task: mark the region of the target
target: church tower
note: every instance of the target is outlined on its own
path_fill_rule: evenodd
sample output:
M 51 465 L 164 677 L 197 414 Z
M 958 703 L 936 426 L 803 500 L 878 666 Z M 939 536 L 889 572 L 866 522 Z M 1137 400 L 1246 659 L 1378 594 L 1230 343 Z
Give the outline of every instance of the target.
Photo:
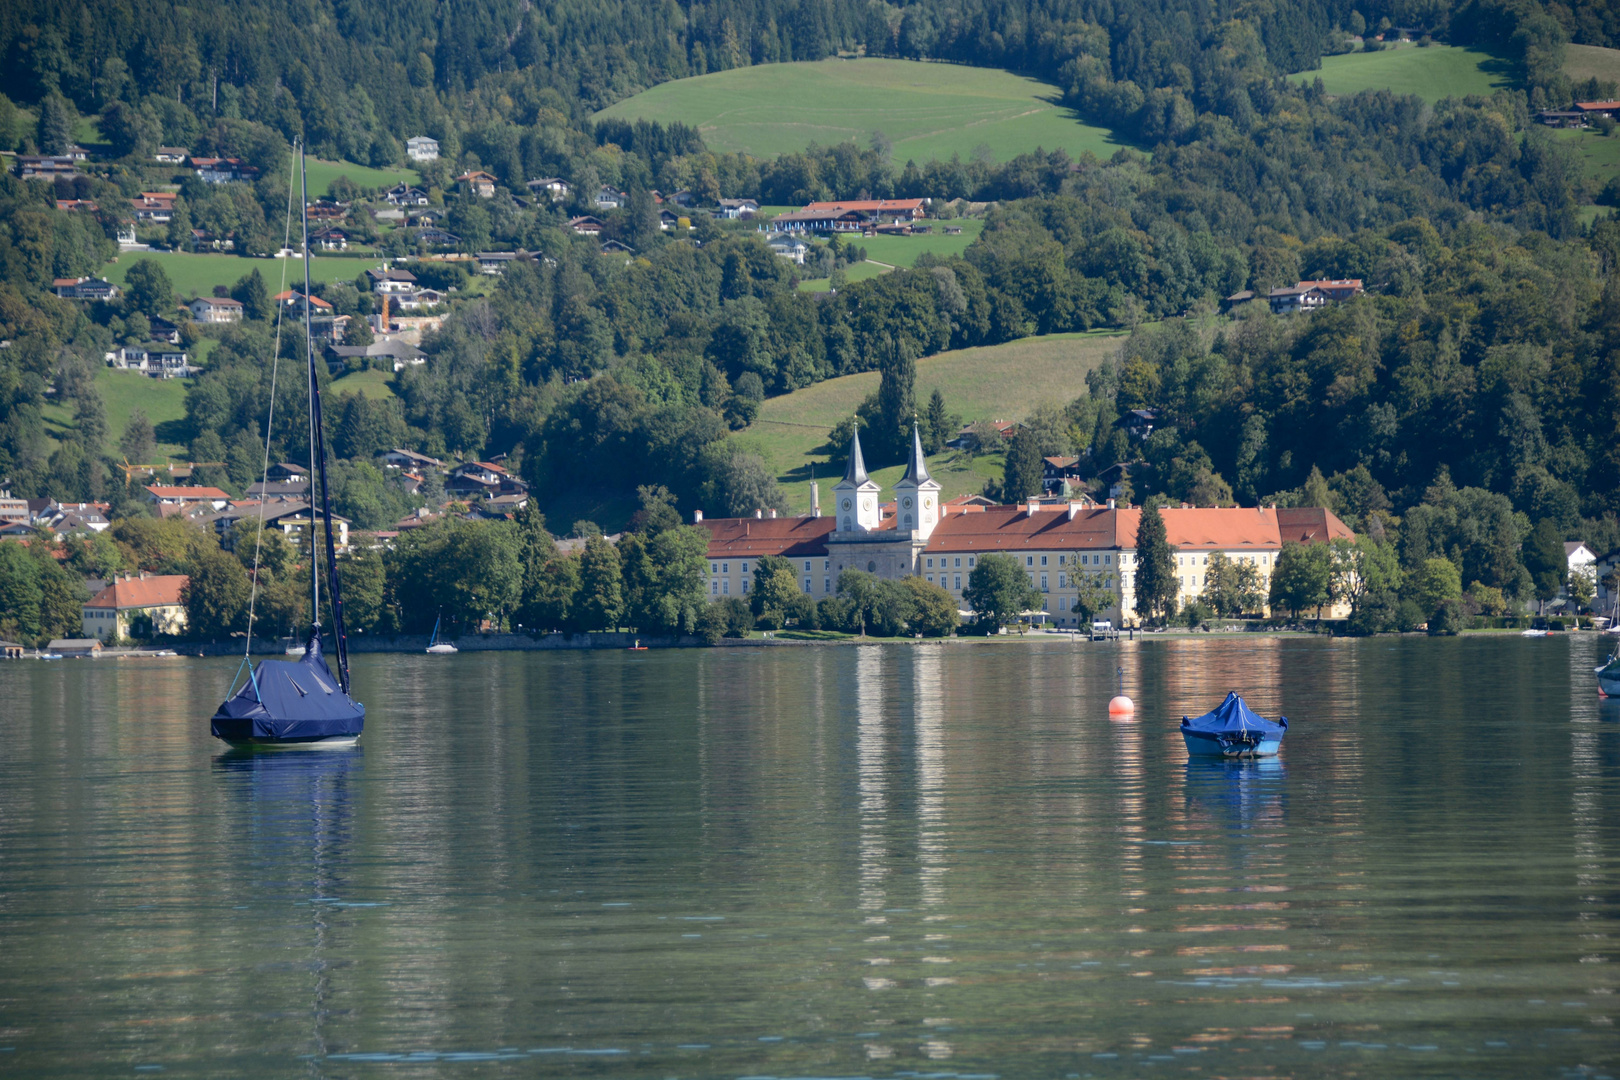
M 898 530 L 903 534 L 914 531 L 925 541 L 939 522 L 941 485 L 928 474 L 918 430 L 914 423 L 913 437 L 906 474 L 896 485 Z
M 876 531 L 882 521 L 878 498 L 880 488 L 866 473 L 857 427 L 852 437 L 846 476 L 833 488 L 837 520 L 837 531 L 846 534 L 858 531 Z

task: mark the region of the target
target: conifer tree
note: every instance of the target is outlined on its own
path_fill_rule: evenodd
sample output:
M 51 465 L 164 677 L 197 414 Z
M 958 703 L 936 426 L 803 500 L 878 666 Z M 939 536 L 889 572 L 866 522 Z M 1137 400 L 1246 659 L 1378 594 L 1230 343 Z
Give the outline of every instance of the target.
M 582 628 L 588 631 L 611 631 L 617 629 L 624 611 L 621 565 L 617 549 L 598 533 L 588 540 L 580 562 L 580 585 L 577 600 L 577 617 Z
M 1171 548 L 1168 543 L 1166 527 L 1156 506 L 1150 505 L 1142 509 L 1136 536 L 1135 607 L 1139 617 L 1156 620 L 1170 617 L 1174 613 L 1178 588 Z

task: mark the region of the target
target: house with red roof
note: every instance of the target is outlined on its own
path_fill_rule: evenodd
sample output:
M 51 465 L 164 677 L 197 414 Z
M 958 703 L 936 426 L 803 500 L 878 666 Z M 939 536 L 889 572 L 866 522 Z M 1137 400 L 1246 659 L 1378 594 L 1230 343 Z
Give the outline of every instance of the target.
M 104 641 L 113 637 L 124 638 L 131 636 L 132 625 L 142 637 L 154 635 L 174 636 L 183 633 L 188 623 L 182 597 L 189 578 L 185 575 L 150 575 L 143 573 L 115 578 L 83 606 L 81 611 L 82 631 L 85 637 Z
M 149 493 L 146 502 L 161 506 L 187 507 L 206 504 L 214 511 L 222 510 L 230 503 L 230 495 L 218 488 L 202 486 L 175 486 L 149 485 L 145 488 Z

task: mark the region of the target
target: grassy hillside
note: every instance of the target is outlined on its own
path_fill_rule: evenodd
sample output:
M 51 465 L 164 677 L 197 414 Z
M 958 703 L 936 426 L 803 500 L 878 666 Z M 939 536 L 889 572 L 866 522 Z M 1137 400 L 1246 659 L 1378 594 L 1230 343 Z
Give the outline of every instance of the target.
M 152 259 L 161 265 L 173 284 L 177 297 L 209 296 L 215 285 L 230 286 L 257 267 L 273 295 L 279 289 L 284 268 L 288 287 L 301 286 L 303 270 L 301 260 L 282 260 L 221 254 L 198 254 L 179 252 L 127 252 L 102 269 L 109 281 L 122 286 L 129 267 L 142 259 Z M 311 276 L 315 281 L 352 280 L 376 263 L 361 259 L 314 256 L 311 261 Z
M 316 196 L 327 195 L 331 182 L 341 176 L 346 176 L 355 184 L 364 188 L 385 188 L 392 187 L 402 182 L 419 183 L 420 179 L 416 171 L 402 168 L 376 169 L 348 162 L 336 161 L 326 161 L 312 158 L 307 161 L 308 180 L 311 193 Z
M 158 460 L 185 460 L 186 448 L 178 439 L 180 423 L 185 415 L 185 397 L 187 384 L 186 380 L 157 380 L 138 374 L 105 368 L 97 372 L 95 379 L 106 409 L 108 430 L 106 451 L 114 454 L 131 414 L 138 409 L 143 410 L 156 429 L 158 440 Z M 46 435 L 58 441 L 72 426 L 71 410 L 63 405 L 51 404 L 44 408 Z
M 1509 64 L 1480 50 L 1438 45 L 1422 49 L 1414 44 L 1372 53 L 1358 52 L 1323 58 L 1321 71 L 1299 72 L 1288 77 L 1295 82 L 1309 83 L 1320 75 L 1328 94 L 1349 95 L 1370 89 L 1387 89 L 1400 94 L 1414 94 L 1430 102 L 1473 94 L 1488 95 L 1500 88 L 1510 88 L 1514 82 Z
M 894 266 L 911 267 L 922 253 L 929 252 L 944 255 L 960 255 L 982 232 L 984 222 L 979 219 L 957 219 L 949 222 L 931 221 L 931 233 L 920 236 L 882 236 L 856 239 L 852 241 L 865 249 L 869 260 Z M 964 229 L 961 235 L 946 236 L 943 231 L 946 224 Z
M 925 403 L 935 388 L 940 389 L 950 410 L 970 422 L 982 419 L 1017 419 L 1044 402 L 1067 403 L 1083 391 L 1085 374 L 1117 349 L 1123 338 L 1115 332 L 1034 337 L 997 346 L 951 352 L 919 360 L 916 391 L 919 404 Z M 830 476 L 824 446 L 829 429 L 854 412 L 862 400 L 878 387 L 879 374 L 871 372 L 834 379 L 763 403 L 758 421 L 738 438 L 764 457 L 785 488 L 793 509 L 808 509 L 810 476 L 825 480 Z M 973 458 L 948 451 L 930 460 L 930 467 L 944 487 L 945 498 L 980 490 L 986 478 L 1000 474 L 1000 455 Z M 880 485 L 890 486 L 904 471 L 899 465 L 873 471 Z M 831 484 L 823 484 L 824 501 Z
M 865 146 L 877 130 L 893 141 L 895 161 L 947 159 L 955 152 L 966 159 L 982 144 L 1001 162 L 1039 146 L 1107 157 L 1123 144 L 1109 130 L 1083 123 L 1056 103 L 1060 92 L 1054 87 L 1001 70 L 886 59 L 862 59 L 751 66 L 665 83 L 603 110 L 598 117 L 682 122 L 698 125 L 709 148 L 764 157 L 802 150 L 812 142 L 828 145 L 851 139 Z
M 1580 80 L 1595 78 L 1602 80 L 1620 82 L 1620 50 L 1593 46 L 1571 44 L 1567 46 L 1566 59 L 1563 71 L 1573 79 Z
M 373 400 L 380 400 L 397 396 L 389 385 L 395 374 L 390 371 L 368 370 L 344 376 L 333 381 L 330 387 L 329 396 L 334 397 L 347 393 L 358 393 Z
M 1561 129 L 1554 132 L 1556 138 L 1575 149 L 1583 163 L 1586 174 L 1593 179 L 1597 187 L 1601 188 L 1612 178 L 1620 174 L 1620 133 L 1606 137 L 1594 129 Z

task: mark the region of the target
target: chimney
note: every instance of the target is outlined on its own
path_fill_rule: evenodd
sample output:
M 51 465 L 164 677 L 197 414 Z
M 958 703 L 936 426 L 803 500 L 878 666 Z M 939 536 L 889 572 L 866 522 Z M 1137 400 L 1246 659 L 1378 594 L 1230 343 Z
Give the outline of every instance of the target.
M 819 518 L 821 514 L 819 503 L 819 486 L 817 481 L 811 481 L 811 514 L 812 518 Z
M 754 513 L 755 519 L 762 519 L 764 515 L 763 514 L 763 510 L 757 508 Z
M 775 508 L 771 508 L 768 515 L 770 519 L 776 519 L 778 516 L 778 512 Z
M 703 520 L 703 511 L 700 509 L 693 511 L 693 520 L 694 524 L 700 524 Z
M 1071 500 L 1068 504 L 1068 520 L 1073 521 L 1082 508 L 1082 504 Z
M 1027 514 L 1032 517 L 1039 512 L 1040 506 L 1038 499 L 1032 497 L 1027 500 L 1026 506 Z
M 1112 510 L 1116 510 L 1116 500 L 1110 497 L 1107 501 L 1107 509 Z

